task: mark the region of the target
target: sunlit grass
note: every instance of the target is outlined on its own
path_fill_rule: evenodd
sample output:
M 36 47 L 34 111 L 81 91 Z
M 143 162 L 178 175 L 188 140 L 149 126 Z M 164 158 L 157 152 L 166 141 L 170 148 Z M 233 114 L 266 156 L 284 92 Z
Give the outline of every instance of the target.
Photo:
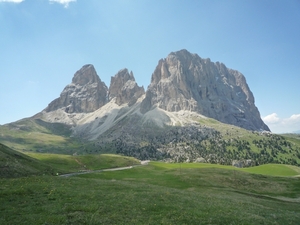
M 257 174 L 267 175 L 278 176 L 291 176 L 300 175 L 300 172 L 299 167 L 287 165 L 277 164 L 267 164 L 253 167 L 245 168 L 238 168 L 231 166 L 215 164 L 203 163 L 171 163 L 155 162 L 151 162 L 152 165 L 154 165 L 159 168 L 160 167 L 166 169 L 173 169 L 177 168 L 178 169 L 183 168 L 181 169 L 188 168 L 218 168 L 228 170 L 234 170 L 247 172 Z
M 299 175 L 300 173 L 293 169 L 294 168 L 288 165 L 274 164 L 264 164 L 266 165 L 262 165 L 254 167 L 244 168 L 243 171 L 249 172 L 251 173 L 267 175 L 278 176 L 292 176 Z
M 139 160 L 129 157 L 117 155 L 109 154 L 79 155 L 81 156 L 73 155 L 54 154 L 36 153 L 25 153 L 29 156 L 38 159 L 43 162 L 48 164 L 55 168 L 69 172 L 77 172 L 80 170 L 97 170 L 107 168 L 121 167 L 125 166 L 129 166 L 137 164 L 140 164 Z

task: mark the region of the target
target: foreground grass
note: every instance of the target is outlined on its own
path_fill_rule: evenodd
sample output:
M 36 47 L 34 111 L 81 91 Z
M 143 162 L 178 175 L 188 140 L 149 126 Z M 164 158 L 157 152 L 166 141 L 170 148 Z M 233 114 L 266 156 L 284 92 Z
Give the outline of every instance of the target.
M 195 168 L 190 168 L 186 166 L 195 164 L 172 164 L 152 163 L 147 166 L 136 167 L 130 170 L 87 174 L 68 178 L 44 176 L 13 179 L 0 179 L 0 196 L 1 200 L 0 211 L 0 224 L 298 224 L 300 217 L 300 182 L 299 178 L 267 176 L 220 168 L 209 167 Z

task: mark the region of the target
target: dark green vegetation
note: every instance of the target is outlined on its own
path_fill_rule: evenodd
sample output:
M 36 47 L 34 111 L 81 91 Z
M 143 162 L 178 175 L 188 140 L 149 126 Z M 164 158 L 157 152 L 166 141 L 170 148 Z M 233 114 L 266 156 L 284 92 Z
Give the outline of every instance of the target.
M 182 126 L 151 129 L 137 129 L 137 135 L 140 139 L 136 142 L 129 141 L 133 139 L 126 133 L 119 138 L 113 143 L 117 153 L 131 156 L 142 159 L 152 159 L 156 160 L 169 159 L 174 162 L 192 162 L 199 158 L 203 158 L 205 162 L 214 163 L 225 165 L 232 165 L 232 160 L 243 161 L 250 160 L 246 166 L 255 166 L 270 163 L 300 165 L 300 139 L 292 135 L 288 136 L 279 135 L 268 132 L 262 132 L 250 131 L 231 125 L 221 123 L 213 119 L 200 119 L 201 126 L 196 126 L 184 127 Z
M 149 165 L 136 167 L 132 169 L 120 171 L 93 173 L 66 178 L 55 176 L 41 176 L 7 179 L 0 179 L 0 196 L 1 200 L 0 211 L 0 224 L 298 224 L 300 219 L 300 179 L 295 177 L 281 177 L 247 173 L 233 167 L 208 164 L 170 164 L 154 162 Z M 276 175 L 276 168 L 280 170 L 286 167 L 285 175 L 295 174 L 297 168 L 281 165 L 265 165 L 269 168 L 254 167 L 249 169 L 257 168 L 262 172 L 266 170 L 273 171 L 271 175 Z

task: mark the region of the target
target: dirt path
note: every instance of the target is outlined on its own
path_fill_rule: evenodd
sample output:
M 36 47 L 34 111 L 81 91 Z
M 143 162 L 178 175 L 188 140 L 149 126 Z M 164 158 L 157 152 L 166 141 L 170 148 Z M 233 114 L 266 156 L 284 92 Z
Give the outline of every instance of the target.
M 125 167 L 112 168 L 97 170 L 89 170 L 85 171 L 77 172 L 66 174 L 58 175 L 61 177 L 69 177 L 78 175 L 83 174 L 93 173 L 100 172 L 114 171 L 130 169 L 134 167 L 148 165 L 148 164 L 150 161 L 151 160 L 147 160 L 145 161 L 141 161 L 141 164 L 140 165 L 136 165 Z

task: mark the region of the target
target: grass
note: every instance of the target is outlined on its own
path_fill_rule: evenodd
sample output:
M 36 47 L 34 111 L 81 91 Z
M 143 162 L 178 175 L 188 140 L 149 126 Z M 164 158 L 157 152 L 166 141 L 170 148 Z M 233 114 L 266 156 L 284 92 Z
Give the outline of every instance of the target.
M 54 174 L 54 169 L 50 166 L 38 160 L 32 158 L 26 155 L 19 152 L 15 151 L 0 143 L 0 178 L 2 177 L 7 178 L 16 177 L 27 176 L 31 175 Z
M 297 168 L 299 167 L 286 165 L 274 164 L 267 164 L 263 165 L 254 167 L 244 168 L 243 171 L 249 172 L 251 173 L 268 175 L 277 176 L 294 176 L 299 175 L 299 172 L 297 172 Z
M 275 176 L 293 176 L 300 175 L 300 168 L 295 166 L 278 164 L 267 164 L 253 167 L 243 168 L 238 168 L 230 166 L 224 165 L 215 164 L 203 163 L 168 163 L 156 162 L 150 162 L 157 167 L 168 169 L 183 168 L 181 169 L 190 168 L 218 168 L 222 169 L 231 170 L 242 171 L 257 174 Z
M 0 211 L 0 224 L 298 224 L 300 217 L 300 178 L 279 176 L 277 172 L 273 172 L 272 176 L 249 173 L 237 168 L 207 164 L 167 164 L 159 162 L 152 162 L 147 166 L 140 166 L 129 170 L 92 173 L 67 178 L 54 176 L 41 176 L 7 179 L 0 179 L 0 196 L 1 200 Z M 278 171 L 284 165 L 270 165 L 269 171 L 273 167 L 274 171 Z M 259 167 L 261 173 L 268 170 L 263 167 Z M 284 172 L 285 176 L 291 172 Z M 91 162 L 90 158 L 85 159 Z
M 106 154 L 98 155 L 87 155 L 77 156 L 56 154 L 29 153 L 25 154 L 13 150 L 2 144 L 0 144 L 0 178 L 3 177 L 7 178 L 16 177 L 28 176 L 35 175 L 52 175 L 64 173 L 77 172 L 81 170 L 97 170 L 107 168 L 121 167 L 134 165 L 140 163 L 139 161 L 131 157 L 127 157 L 123 156 Z
M 70 137 L 70 132 L 67 126 L 62 124 L 48 124 L 45 122 L 39 120 L 29 119 L 25 119 L 9 124 L 0 126 L 0 142 L 11 148 L 15 150 L 22 151 L 30 151 L 37 152 L 35 151 L 48 152 L 54 152 L 73 153 L 80 150 L 83 146 L 78 141 Z
M 129 157 L 117 155 L 110 154 L 88 155 L 75 156 L 71 155 L 54 154 L 32 153 L 25 153 L 29 156 L 37 159 L 59 170 L 67 172 L 77 172 L 80 170 L 98 170 L 108 168 L 122 167 L 129 166 L 137 164 L 140 164 L 139 160 Z

